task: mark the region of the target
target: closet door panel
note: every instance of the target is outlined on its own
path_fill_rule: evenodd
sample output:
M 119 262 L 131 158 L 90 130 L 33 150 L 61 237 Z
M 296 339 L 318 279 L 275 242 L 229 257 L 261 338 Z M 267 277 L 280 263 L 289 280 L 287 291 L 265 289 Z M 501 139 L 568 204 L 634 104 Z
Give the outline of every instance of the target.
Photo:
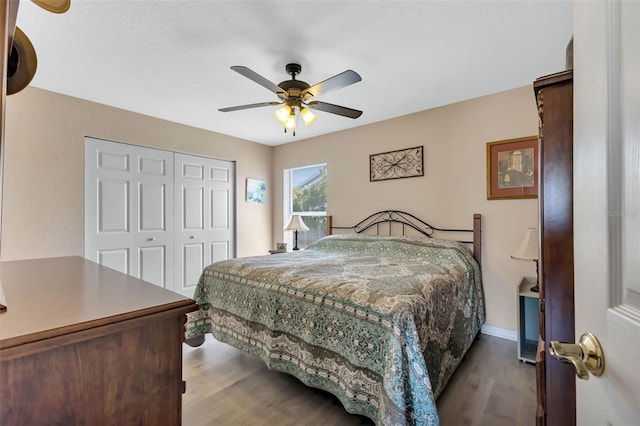
M 125 233 L 129 232 L 129 181 L 120 179 L 98 179 L 97 183 L 98 189 L 97 199 L 98 229 L 98 233 L 104 234 L 111 233 Z
M 230 166 L 232 165 L 228 162 L 220 161 L 218 165 L 213 165 L 210 169 L 210 178 L 212 181 L 223 182 L 228 183 L 226 182 L 231 182 L 231 173 L 233 170 Z
M 132 224 L 135 220 L 135 185 L 131 186 L 135 174 L 132 170 L 132 155 L 119 144 L 106 144 L 101 140 L 86 138 L 85 151 L 85 257 L 89 259 L 127 274 L 131 273 L 134 260 L 132 256 L 133 239 Z
M 100 264 L 126 274 L 129 274 L 129 248 L 124 248 L 108 250 L 97 250 L 96 262 Z
M 205 197 L 204 188 L 201 186 L 196 186 L 192 187 L 182 186 L 182 198 L 181 202 L 182 206 L 181 212 L 182 220 L 182 230 L 187 231 L 204 231 L 205 205 L 204 199 Z
M 218 261 L 226 260 L 231 258 L 230 247 L 229 241 L 213 241 L 210 246 L 211 251 L 211 255 L 210 264 Z
M 174 230 L 173 153 L 165 151 L 135 146 L 129 146 L 135 161 L 135 181 L 137 186 L 136 207 L 136 228 L 134 234 L 134 243 L 136 271 L 135 276 L 164 288 L 173 290 L 174 260 Z
M 164 288 L 167 284 L 165 272 L 167 269 L 167 265 L 166 246 L 156 246 L 154 247 L 143 247 L 139 248 L 138 256 L 139 262 L 139 277 L 143 280 L 157 285 Z
M 212 189 L 210 192 L 211 209 L 210 222 L 210 229 L 214 230 L 215 229 L 229 230 L 230 224 L 230 220 L 229 215 L 230 211 L 229 206 L 230 191 L 226 189 Z
M 176 153 L 174 157 L 174 168 L 180 172 L 175 178 L 175 185 L 179 190 L 181 194 L 176 204 L 176 239 L 179 249 L 179 253 L 176 257 L 176 291 L 192 298 L 195 286 L 208 258 L 205 227 L 210 213 L 206 183 L 206 158 Z
M 166 204 L 167 200 L 166 193 L 167 188 L 165 184 L 161 183 L 139 183 L 139 228 L 142 232 L 147 231 L 151 232 L 156 231 L 166 231 Z
M 234 196 L 235 186 L 235 164 L 231 162 L 176 153 L 174 167 L 181 172 L 176 177 L 176 186 L 183 194 L 176 204 L 176 238 L 181 252 L 176 261 L 177 272 L 176 277 L 176 291 L 191 298 L 202 271 L 208 264 L 235 256 L 235 200 Z
M 205 265 L 205 243 L 194 243 L 192 244 L 184 244 L 182 248 L 182 261 L 183 267 L 181 272 L 183 276 L 179 277 L 182 284 L 182 292 L 191 292 L 191 296 L 193 296 L 193 292 L 198 281 L 201 273 Z
M 90 138 L 85 138 L 85 257 L 96 262 L 169 289 L 173 289 L 174 262 L 173 153 L 164 151 Z
M 210 263 L 235 257 L 235 194 L 236 190 L 235 185 L 235 163 L 218 160 L 211 160 L 209 164 L 209 178 L 208 187 L 210 191 L 211 214 L 210 219 L 207 239 L 211 242 L 210 247 Z

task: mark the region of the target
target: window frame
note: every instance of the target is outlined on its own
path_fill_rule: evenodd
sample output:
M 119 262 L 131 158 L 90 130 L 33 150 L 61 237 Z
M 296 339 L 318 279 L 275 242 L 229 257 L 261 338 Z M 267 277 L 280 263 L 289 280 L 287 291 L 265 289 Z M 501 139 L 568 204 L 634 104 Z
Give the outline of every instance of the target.
M 328 208 L 323 211 L 297 212 L 293 212 L 293 199 L 292 195 L 293 185 L 293 172 L 297 170 L 324 166 L 325 172 L 325 180 L 327 176 L 328 164 L 326 163 L 320 163 L 288 168 L 283 170 L 283 222 L 282 227 L 284 240 L 291 249 L 293 246 L 293 232 L 283 231 L 290 219 L 291 215 L 299 215 L 304 218 L 306 216 L 313 216 L 326 217 Z

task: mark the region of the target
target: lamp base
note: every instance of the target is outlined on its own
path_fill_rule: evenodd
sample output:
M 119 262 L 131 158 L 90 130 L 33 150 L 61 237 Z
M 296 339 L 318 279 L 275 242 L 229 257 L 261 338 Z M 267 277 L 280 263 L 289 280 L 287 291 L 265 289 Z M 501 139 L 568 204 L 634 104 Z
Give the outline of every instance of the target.
M 531 289 L 532 292 L 538 293 L 539 291 L 539 260 L 537 259 L 535 260 L 536 268 L 536 283 Z
M 298 232 L 296 229 L 294 232 L 294 239 L 295 243 L 293 249 L 294 251 L 298 251 L 299 250 L 298 243 Z

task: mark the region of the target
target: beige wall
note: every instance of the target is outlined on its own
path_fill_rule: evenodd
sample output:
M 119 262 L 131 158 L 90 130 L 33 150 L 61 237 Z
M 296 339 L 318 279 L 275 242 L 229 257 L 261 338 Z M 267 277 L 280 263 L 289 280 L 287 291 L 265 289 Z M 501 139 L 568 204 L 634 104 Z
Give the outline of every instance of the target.
M 481 213 L 483 217 L 483 253 L 482 266 L 487 309 L 487 325 L 515 331 L 517 322 L 516 286 L 522 275 L 535 276 L 535 264 L 512 260 L 509 256 L 519 243 L 528 227 L 537 227 L 537 200 L 486 200 L 486 142 L 537 135 L 537 117 L 534 95 L 530 86 L 512 90 L 349 130 L 276 147 L 273 156 L 274 211 L 273 216 L 274 242 L 283 240 L 282 177 L 283 169 L 326 162 L 328 170 L 327 185 L 329 214 L 334 215 L 334 225 L 352 225 L 369 214 L 382 209 L 400 209 L 416 214 L 438 227 L 472 227 L 472 213 Z M 399 149 L 424 145 L 425 176 L 379 182 L 369 182 L 369 155 Z M 315 125 L 322 125 L 320 116 Z
M 84 135 L 114 141 L 235 161 L 237 170 L 237 256 L 264 254 L 271 246 L 272 207 L 270 198 L 265 204 L 246 203 L 245 194 L 246 177 L 266 179 L 269 188 L 271 181 L 271 147 L 146 116 L 30 87 L 7 98 L 5 146 L 1 259 L 7 260 L 84 254 Z
M 92 137 L 236 161 L 237 171 L 237 200 L 238 256 L 260 255 L 283 239 L 282 169 L 324 162 L 328 164 L 328 207 L 336 225 L 349 225 L 377 210 L 391 208 L 406 210 L 425 218 L 438 227 L 470 227 L 473 212 L 483 214 L 483 273 L 487 306 L 487 325 L 510 330 L 516 330 L 516 285 L 522 275 L 535 276 L 535 264 L 513 261 L 509 256 L 524 234 L 526 227 L 537 227 L 537 200 L 486 200 L 485 150 L 487 142 L 537 134 L 537 115 L 532 90 L 529 86 L 316 138 L 288 144 L 274 148 L 33 88 L 8 97 L 7 112 L 1 258 L 5 260 L 84 254 L 84 135 Z M 370 183 L 368 161 L 371 154 L 421 145 L 425 148 L 425 177 Z M 267 180 L 269 198 L 266 204 L 247 204 L 244 196 L 247 176 Z

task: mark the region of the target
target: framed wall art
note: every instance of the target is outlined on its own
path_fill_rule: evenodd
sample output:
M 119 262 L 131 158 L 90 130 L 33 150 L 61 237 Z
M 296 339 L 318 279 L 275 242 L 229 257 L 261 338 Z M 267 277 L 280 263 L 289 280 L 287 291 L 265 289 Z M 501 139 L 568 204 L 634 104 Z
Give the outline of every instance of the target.
M 486 153 L 487 171 L 487 199 L 491 200 L 500 199 L 513 199 L 536 198 L 538 194 L 538 136 L 531 136 L 522 138 L 499 141 L 487 143 Z
M 246 202 L 265 203 L 266 193 L 266 183 L 264 180 L 251 178 L 247 178 L 246 193 Z
M 424 176 L 423 146 L 370 155 L 370 182 L 394 179 Z

